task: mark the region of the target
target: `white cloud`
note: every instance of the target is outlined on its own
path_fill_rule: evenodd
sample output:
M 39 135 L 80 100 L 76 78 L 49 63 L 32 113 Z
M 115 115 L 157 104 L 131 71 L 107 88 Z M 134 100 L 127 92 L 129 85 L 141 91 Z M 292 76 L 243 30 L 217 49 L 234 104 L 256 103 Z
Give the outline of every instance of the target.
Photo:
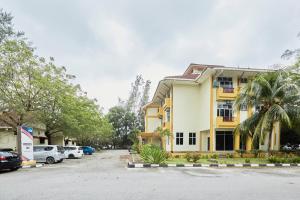
M 14 21 L 17 29 L 24 30 L 26 34 L 35 45 L 42 56 L 55 56 L 57 64 L 67 66 L 70 73 L 77 75 L 77 82 L 81 84 L 91 97 L 96 97 L 106 110 L 117 103 L 117 97 L 127 98 L 130 88 L 130 83 L 134 81 L 136 75 L 141 74 L 152 81 L 151 93 L 153 93 L 159 80 L 165 76 L 181 74 L 190 63 L 217 64 L 235 66 L 242 66 L 263 67 L 277 63 L 285 63 L 280 58 L 281 53 L 286 49 L 299 47 L 300 41 L 295 36 L 300 30 L 300 5 L 297 0 L 276 1 L 268 0 L 255 0 L 251 1 L 241 0 L 220 1 L 172 0 L 161 1 L 157 0 L 149 1 L 134 0 L 112 1 L 63 1 L 55 0 L 49 1 L 17 0 L 15 1 L 6 1 L 4 9 L 12 12 L 15 17 Z

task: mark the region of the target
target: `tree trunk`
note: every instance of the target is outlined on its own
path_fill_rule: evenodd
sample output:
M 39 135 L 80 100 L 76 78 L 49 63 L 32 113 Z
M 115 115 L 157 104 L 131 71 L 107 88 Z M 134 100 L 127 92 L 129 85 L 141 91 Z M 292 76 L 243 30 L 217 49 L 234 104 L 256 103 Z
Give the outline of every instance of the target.
M 48 140 L 48 144 L 51 145 L 51 133 L 48 131 L 46 131 L 45 134 Z

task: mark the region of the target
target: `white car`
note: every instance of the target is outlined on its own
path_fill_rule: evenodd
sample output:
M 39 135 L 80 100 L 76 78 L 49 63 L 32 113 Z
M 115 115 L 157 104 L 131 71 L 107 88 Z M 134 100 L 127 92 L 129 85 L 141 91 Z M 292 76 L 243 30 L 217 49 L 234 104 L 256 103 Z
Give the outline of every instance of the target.
M 65 152 L 64 153 L 66 158 L 82 158 L 83 156 L 83 151 L 82 147 L 76 146 L 68 146 L 64 147 Z
M 62 162 L 65 157 L 64 152 L 64 150 L 62 146 L 54 145 L 35 145 L 34 147 L 33 145 L 33 150 L 34 160 L 36 160 L 38 162 L 44 162 L 49 164 L 53 164 L 57 162 Z

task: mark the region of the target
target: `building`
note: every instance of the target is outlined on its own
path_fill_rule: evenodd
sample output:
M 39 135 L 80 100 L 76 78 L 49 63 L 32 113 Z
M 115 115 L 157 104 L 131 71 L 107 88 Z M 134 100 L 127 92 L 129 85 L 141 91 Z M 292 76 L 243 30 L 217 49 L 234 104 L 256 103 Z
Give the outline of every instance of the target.
M 241 111 L 235 111 L 233 107 L 233 103 L 243 85 L 245 85 L 249 79 L 258 73 L 266 72 L 266 69 L 237 68 L 214 65 L 191 64 L 182 75 L 176 76 L 168 76 L 159 82 L 151 102 L 144 107 L 145 113 L 145 132 L 140 134 L 140 140 L 144 143 L 149 143 L 160 144 L 167 152 L 231 152 L 235 150 L 243 149 L 248 151 L 252 149 L 252 138 L 247 138 L 243 141 L 238 134 L 233 134 L 234 128 L 242 121 L 251 116 L 256 108 L 248 108 L 247 105 L 242 106 Z M 271 149 L 275 150 L 279 149 L 280 132 L 278 127 L 273 130 L 272 138 Z M 158 127 L 170 130 L 170 136 L 160 136 L 156 131 Z M 261 146 L 261 150 L 267 147 Z
M 0 148 L 10 148 L 14 150 L 17 150 L 17 135 L 16 131 L 14 131 L 12 127 L 1 121 L 0 122 Z M 45 133 L 46 129 L 45 125 L 41 123 L 38 123 L 30 124 L 29 123 L 26 125 L 33 128 L 33 145 L 47 145 L 49 144 L 49 140 Z M 51 136 L 51 143 L 52 145 L 71 146 L 76 146 L 76 139 L 72 138 L 64 137 L 62 133 L 60 132 Z

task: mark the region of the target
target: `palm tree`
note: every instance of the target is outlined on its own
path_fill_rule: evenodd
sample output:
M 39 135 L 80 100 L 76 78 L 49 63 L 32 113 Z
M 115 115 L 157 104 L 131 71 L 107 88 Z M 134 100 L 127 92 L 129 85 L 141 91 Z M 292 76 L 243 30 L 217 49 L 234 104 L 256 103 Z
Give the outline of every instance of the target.
M 240 110 L 242 105 L 248 105 L 249 107 L 256 108 L 256 112 L 250 117 L 238 125 L 235 130 L 235 133 L 240 133 L 242 138 L 249 136 L 253 138 L 253 144 L 263 144 L 267 135 L 269 138 L 267 145 L 270 151 L 270 139 L 272 135 L 273 124 L 285 125 L 291 128 L 292 124 L 291 122 L 293 118 L 299 118 L 300 114 L 300 101 L 299 74 L 279 70 L 279 71 L 263 73 L 256 75 L 253 80 L 248 82 L 246 86 L 242 89 L 235 102 L 235 109 Z

